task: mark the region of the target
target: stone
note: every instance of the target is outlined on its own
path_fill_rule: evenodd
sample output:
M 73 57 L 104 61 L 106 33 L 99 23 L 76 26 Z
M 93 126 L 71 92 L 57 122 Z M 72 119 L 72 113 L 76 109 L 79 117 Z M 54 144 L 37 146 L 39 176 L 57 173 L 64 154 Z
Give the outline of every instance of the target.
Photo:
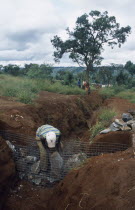
M 36 162 L 31 166 L 31 173 L 36 174 L 38 174 L 40 171 L 40 160 Z
M 33 178 L 32 181 L 34 184 L 39 185 L 40 185 L 42 180 L 39 176 L 38 178 Z
M 133 119 L 133 116 L 129 113 L 123 113 L 122 115 L 122 119 L 125 123 L 126 122 Z
M 126 125 L 124 126 L 122 126 L 121 129 L 123 131 L 130 131 L 131 129 L 132 128 Z
M 70 158 L 69 158 L 65 165 L 65 171 L 67 172 L 71 169 L 78 167 L 80 164 L 84 163 L 84 161 L 85 161 L 87 157 L 85 153 L 79 153 L 74 155 Z
M 121 126 L 125 125 L 125 122 L 121 119 L 115 119 L 115 124 L 119 125 L 117 126 Z
M 25 177 L 25 173 L 19 172 L 19 177 L 20 179 L 24 179 Z
M 33 156 L 26 156 L 25 160 L 26 160 L 27 163 L 33 163 L 37 161 L 37 158 Z
M 24 148 L 20 148 L 19 151 L 20 151 L 20 155 L 23 157 L 26 157 L 27 155 L 27 150 Z
M 50 175 L 53 179 L 53 176 L 59 179 L 60 175 L 61 175 L 61 171 L 63 166 L 63 159 L 57 151 L 53 152 L 50 156 L 51 170 Z
M 128 113 L 130 113 L 133 117 L 135 120 L 135 110 L 129 110 Z
M 134 122 L 131 126 L 133 131 L 135 131 L 135 124 Z
M 127 123 L 127 125 L 131 125 L 135 123 L 135 120 L 129 120 Z
M 11 143 L 11 142 L 7 140 L 6 142 L 11 150 L 14 152 L 16 152 L 15 146 L 12 144 Z
M 103 130 L 99 133 L 101 134 L 105 134 L 111 131 L 111 130 L 112 129 L 108 128 Z
M 27 167 L 27 162 L 26 164 L 25 158 L 21 158 L 17 160 L 16 163 L 16 167 L 18 171 L 25 172 Z
M 116 131 L 121 130 L 120 126 L 116 127 L 116 123 L 112 123 L 109 128 L 112 130 L 110 131 Z

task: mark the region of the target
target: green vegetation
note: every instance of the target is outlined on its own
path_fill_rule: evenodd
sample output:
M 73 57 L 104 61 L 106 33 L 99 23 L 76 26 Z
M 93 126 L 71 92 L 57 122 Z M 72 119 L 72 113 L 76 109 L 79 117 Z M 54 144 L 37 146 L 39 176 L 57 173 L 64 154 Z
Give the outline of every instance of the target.
M 91 133 L 91 138 L 90 139 L 92 143 L 92 139 L 98 134 L 99 134 L 100 131 L 105 129 L 104 125 L 100 122 L 98 122 L 90 129 Z
M 103 98 L 107 99 L 105 98 L 116 97 L 127 99 L 131 102 L 134 103 L 135 103 L 135 88 L 128 89 L 126 86 L 114 86 L 116 87 L 105 88 L 101 89 L 100 92 L 100 93 L 103 97 Z
M 81 89 L 76 86 L 69 86 L 63 85 L 59 82 L 54 82 L 52 85 L 52 82 L 48 80 L 40 79 L 32 79 L 19 77 L 15 77 L 7 75 L 1 74 L 0 77 L 0 95 L 2 96 L 15 97 L 15 99 L 23 103 L 29 104 L 33 102 L 33 101 L 37 96 L 37 95 L 40 91 L 44 91 L 55 92 L 63 94 L 85 94 L 85 91 Z
M 99 111 L 98 120 L 97 118 L 97 123 L 90 129 L 91 135 L 90 139 L 92 143 L 93 138 L 98 134 L 99 134 L 100 131 L 105 129 L 106 128 L 111 124 L 112 120 L 116 114 L 117 113 L 113 110 L 107 109 L 108 108 L 103 108 Z
M 103 108 L 100 112 L 98 117 L 100 122 L 101 122 L 106 126 L 108 126 L 109 125 L 116 114 L 117 113 L 113 110 L 105 108 Z

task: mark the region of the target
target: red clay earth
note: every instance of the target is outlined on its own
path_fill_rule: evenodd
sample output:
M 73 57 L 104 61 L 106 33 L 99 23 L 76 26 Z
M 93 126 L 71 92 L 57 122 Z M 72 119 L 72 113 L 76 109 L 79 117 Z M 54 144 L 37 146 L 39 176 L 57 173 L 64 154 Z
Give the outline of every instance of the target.
M 12 153 L 5 141 L 6 140 L 3 140 L 0 136 L 0 209 L 1 209 L 5 201 L 5 196 L 6 198 L 8 193 L 10 186 L 11 188 L 12 181 L 14 180 L 15 170 L 15 165 L 13 160 L 12 159 Z
M 38 209 L 53 210 L 61 210 L 96 209 L 135 209 L 134 192 L 135 194 L 135 180 L 134 176 L 135 172 L 135 162 L 133 147 L 123 152 L 119 152 L 112 154 L 101 155 L 97 157 L 90 158 L 83 166 L 74 170 L 67 175 L 62 182 L 52 189 L 41 189 L 40 187 L 36 187 L 26 182 L 19 181 L 9 194 L 8 198 L 2 209 L 9 210 L 34 210 Z M 67 96 L 46 92 L 42 92 L 36 102 L 36 105 L 24 105 L 8 99 L 4 97 L 0 98 L 1 103 L 0 106 L 0 125 L 1 129 L 10 129 L 14 132 L 24 133 L 28 135 L 35 135 L 36 128 L 44 123 L 52 124 L 60 129 L 62 132 L 64 140 L 68 140 L 69 138 L 77 138 L 89 141 L 89 134 L 88 127 L 95 122 L 94 113 L 96 114 L 96 110 L 102 105 L 102 99 L 95 91 L 89 96 Z M 132 132 L 127 132 L 123 133 L 110 133 L 106 135 L 101 135 L 96 137 L 95 141 L 103 141 L 109 139 L 109 141 L 120 143 L 122 142 L 129 143 L 130 147 Z M 135 109 L 135 104 L 128 103 L 126 100 L 113 98 L 105 103 L 105 105 L 115 108 L 121 113 L 126 112 L 130 109 Z M 3 191 L 10 182 L 7 177 L 4 178 L 6 179 L 3 183 Z M 7 198 L 5 195 L 3 199 Z

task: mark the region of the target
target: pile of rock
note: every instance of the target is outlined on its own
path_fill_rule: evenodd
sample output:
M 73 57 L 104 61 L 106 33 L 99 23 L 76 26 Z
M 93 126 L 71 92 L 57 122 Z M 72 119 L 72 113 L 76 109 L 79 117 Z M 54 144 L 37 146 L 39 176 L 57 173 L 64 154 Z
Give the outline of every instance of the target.
M 17 169 L 19 172 L 19 177 L 22 179 L 26 179 L 37 185 L 44 185 L 44 186 L 49 184 L 60 180 L 61 178 L 61 173 L 63 165 L 63 159 L 59 154 L 58 152 L 54 152 L 51 154 L 49 154 L 50 163 L 50 167 L 45 171 L 43 169 L 41 163 L 40 165 L 40 160 L 38 160 L 38 158 L 34 156 L 30 156 L 20 157 L 16 162 Z
M 86 154 L 82 152 L 77 149 L 77 151 L 71 152 L 71 144 L 68 150 L 67 147 L 65 153 L 64 152 L 60 155 L 57 151 L 52 152 L 48 152 L 48 157 L 49 161 L 48 168 L 45 170 L 43 165 L 42 165 L 40 161 L 40 157 L 38 147 L 30 146 L 13 145 L 10 141 L 6 141 L 7 145 L 9 146 L 13 153 L 14 158 L 17 171 L 20 179 L 24 179 L 29 181 L 37 185 L 47 186 L 51 184 L 52 186 L 55 182 L 59 181 L 64 178 L 64 177 L 69 171 L 70 170 L 77 167 L 82 164 L 86 160 L 87 156 Z
M 100 132 L 102 134 L 107 133 L 111 131 L 131 131 L 129 130 L 135 131 L 135 111 L 130 111 L 127 113 L 123 113 L 122 115 L 122 119 L 115 119 L 115 120 L 110 126 L 110 127 Z

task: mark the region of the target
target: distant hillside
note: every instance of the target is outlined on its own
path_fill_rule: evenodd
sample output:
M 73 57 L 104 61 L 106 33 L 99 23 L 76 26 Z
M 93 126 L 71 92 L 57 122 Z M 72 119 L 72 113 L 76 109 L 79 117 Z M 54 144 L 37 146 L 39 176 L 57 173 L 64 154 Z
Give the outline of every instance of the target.
M 72 67 L 53 67 L 53 76 L 56 76 L 57 72 L 62 71 L 68 71 L 74 73 L 72 74 L 77 74 L 84 71 L 86 68 L 87 67 L 76 67 L 70 66 Z M 107 70 L 112 72 L 113 76 L 117 76 L 120 72 L 120 71 L 124 71 L 122 72 L 125 73 L 129 74 L 129 70 L 128 72 L 124 67 L 119 66 L 121 67 L 117 66 L 115 67 L 105 66 L 105 70 L 106 68 Z M 95 74 L 102 70 L 103 68 L 104 70 L 104 66 L 97 66 L 99 67 L 94 67 L 94 71 L 91 72 L 91 74 Z
M 77 74 L 84 71 L 85 69 L 85 67 L 74 67 L 70 66 L 72 67 L 53 67 L 53 75 L 55 76 L 56 75 L 58 71 L 65 71 L 74 72 L 72 73 Z

